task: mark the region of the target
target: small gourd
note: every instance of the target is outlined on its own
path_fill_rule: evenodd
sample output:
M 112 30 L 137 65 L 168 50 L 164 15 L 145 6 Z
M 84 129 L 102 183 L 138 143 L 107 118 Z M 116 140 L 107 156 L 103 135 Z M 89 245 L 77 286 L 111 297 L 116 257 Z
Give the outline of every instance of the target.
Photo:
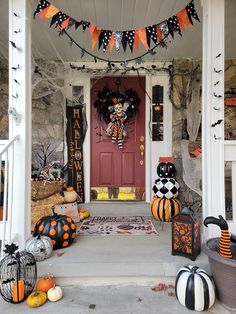
M 57 286 L 53 286 L 55 287 L 50 288 L 47 293 L 47 297 L 49 301 L 54 302 L 58 301 L 63 297 L 63 293 L 61 287 Z
M 84 209 L 80 208 L 82 209 L 79 209 L 79 213 L 80 221 L 84 220 L 84 219 L 89 217 L 90 215 L 90 213 Z
M 76 201 L 78 196 L 78 195 L 74 189 L 72 188 L 74 187 L 68 187 L 67 186 L 66 191 L 62 192 L 64 193 L 64 199 L 65 203 L 72 203 Z
M 26 302 L 29 307 L 34 308 L 41 306 L 46 302 L 47 298 L 47 296 L 45 292 L 41 291 L 34 291 L 36 292 L 32 292 L 28 297 Z
M 53 249 L 53 247 L 52 242 L 50 238 L 46 236 L 41 236 L 39 233 L 38 236 L 30 238 L 26 241 L 25 248 L 26 251 L 33 254 L 36 260 L 37 261 L 41 261 L 50 257 L 52 253 Z
M 38 291 L 42 291 L 46 293 L 47 293 L 49 289 L 55 286 L 55 281 L 52 274 L 48 273 L 44 276 L 45 277 L 40 278 L 37 283 L 35 288 L 37 292 Z

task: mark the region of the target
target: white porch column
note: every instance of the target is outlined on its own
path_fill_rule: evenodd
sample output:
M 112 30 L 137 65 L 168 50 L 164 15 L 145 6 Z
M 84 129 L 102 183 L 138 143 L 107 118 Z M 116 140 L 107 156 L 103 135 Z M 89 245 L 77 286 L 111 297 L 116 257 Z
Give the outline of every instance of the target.
M 211 215 L 216 216 L 220 215 L 225 216 L 225 198 L 224 175 L 224 121 L 214 127 L 211 126 L 219 120 L 224 119 L 224 34 L 224 24 L 225 14 L 224 10 L 225 0 L 202 0 L 203 8 L 203 79 L 202 84 L 203 88 L 202 93 L 202 141 L 203 151 L 202 155 L 203 169 L 202 177 L 203 195 L 203 219 L 207 216 Z M 204 228 L 205 234 L 208 238 L 214 236 L 219 235 L 219 228 L 211 226 Z
M 31 1 L 27 0 L 9 0 L 9 107 L 15 108 L 17 112 L 21 115 L 21 120 L 19 123 L 14 120 L 12 115 L 10 115 L 9 128 L 10 139 L 15 135 L 19 134 L 20 138 L 16 143 L 14 153 L 13 190 L 13 210 L 12 214 L 13 220 L 12 231 L 16 236 L 15 242 L 22 247 L 26 238 L 30 235 L 30 231 L 31 179 L 31 89 L 31 28 L 30 24 L 32 12 L 31 9 Z

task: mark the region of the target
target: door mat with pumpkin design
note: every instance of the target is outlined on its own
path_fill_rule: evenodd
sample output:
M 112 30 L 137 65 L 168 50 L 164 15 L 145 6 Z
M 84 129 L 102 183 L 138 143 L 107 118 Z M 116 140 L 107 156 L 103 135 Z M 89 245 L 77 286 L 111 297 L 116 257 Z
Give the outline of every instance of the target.
M 100 235 L 104 236 L 111 235 L 152 235 L 156 236 L 159 235 L 153 224 L 151 220 L 143 216 L 117 217 L 113 217 L 95 216 L 89 218 L 82 223 L 78 231 L 78 235 Z

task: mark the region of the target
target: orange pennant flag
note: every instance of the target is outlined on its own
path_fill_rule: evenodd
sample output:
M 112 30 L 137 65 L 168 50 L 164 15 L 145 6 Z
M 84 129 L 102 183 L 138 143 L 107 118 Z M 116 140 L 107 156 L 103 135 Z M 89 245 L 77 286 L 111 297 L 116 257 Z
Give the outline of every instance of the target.
M 148 47 L 147 43 L 146 28 L 140 28 L 142 29 L 137 29 L 136 31 L 138 35 L 140 40 L 146 49 Z
M 110 52 L 111 52 L 113 48 L 115 43 L 114 32 L 112 32 L 112 34 L 110 38 L 109 47 Z
M 48 19 L 52 17 L 58 13 L 59 11 L 60 10 L 53 5 L 51 3 L 49 6 L 42 11 L 40 12 L 39 17 L 42 18 Z
M 91 24 L 89 26 L 90 33 L 92 34 L 96 28 L 96 26 Z
M 162 39 L 162 35 L 163 35 L 161 31 L 158 26 L 156 26 L 156 30 L 157 36 L 159 43 Z
M 98 30 L 96 27 L 92 34 L 92 50 L 94 48 L 98 40 L 99 36 L 101 32 L 101 30 Z
M 140 39 L 138 34 L 136 30 L 135 32 L 134 39 L 134 43 L 137 50 L 139 47 Z
M 185 8 L 183 9 L 176 14 L 177 17 L 179 22 L 180 29 L 183 31 L 185 31 L 185 25 L 186 25 L 191 28 L 192 26 L 192 24 L 190 23 L 186 9 Z
M 69 23 L 70 17 L 66 19 L 66 20 L 62 22 L 61 26 L 61 30 L 65 29 L 68 25 Z

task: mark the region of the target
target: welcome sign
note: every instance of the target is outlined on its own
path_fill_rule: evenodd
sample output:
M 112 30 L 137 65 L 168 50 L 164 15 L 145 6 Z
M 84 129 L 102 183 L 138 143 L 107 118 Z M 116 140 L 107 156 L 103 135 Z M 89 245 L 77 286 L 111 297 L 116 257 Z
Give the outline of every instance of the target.
M 84 203 L 84 186 L 83 163 L 83 125 L 82 112 L 82 108 L 78 107 L 71 107 L 67 106 L 66 110 L 67 124 L 67 136 L 68 158 L 68 184 L 74 188 L 78 195 L 78 203 Z

